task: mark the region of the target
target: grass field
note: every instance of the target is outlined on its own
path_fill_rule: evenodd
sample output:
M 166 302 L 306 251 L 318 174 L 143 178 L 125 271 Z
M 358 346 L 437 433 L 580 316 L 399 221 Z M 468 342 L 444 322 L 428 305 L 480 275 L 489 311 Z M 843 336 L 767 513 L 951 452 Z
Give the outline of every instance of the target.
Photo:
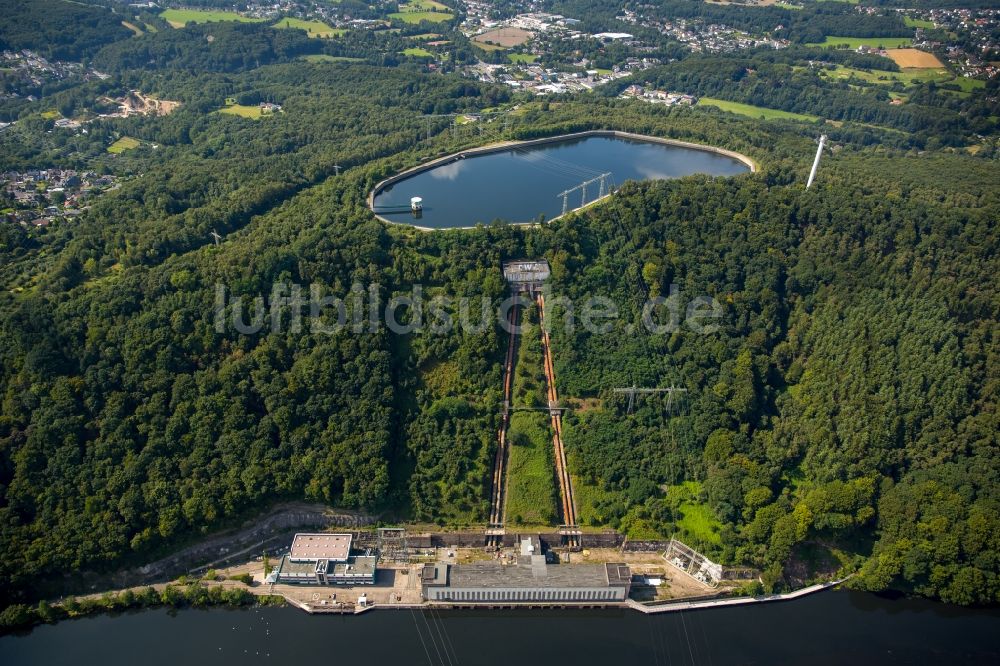
M 818 120 L 818 116 L 789 112 L 711 98 L 705 96 L 699 100 L 698 105 L 703 106 L 713 106 L 729 112 L 756 118 L 800 120 L 810 122 Z
M 430 58 L 434 57 L 434 54 L 426 49 L 419 47 L 409 47 L 411 48 L 404 49 L 401 53 L 407 56 L 414 57 L 423 57 Z
M 915 19 L 910 17 L 904 17 L 904 21 L 905 25 L 909 27 L 930 29 L 935 27 L 934 23 L 931 21 L 919 19 Z
M 252 106 L 233 104 L 219 110 L 220 113 L 224 113 L 252 119 L 258 119 L 263 115 L 259 106 Z
M 823 42 L 805 44 L 805 46 L 846 48 L 855 49 L 862 45 L 874 48 L 881 47 L 889 49 L 907 46 L 912 42 L 911 38 L 905 37 L 892 37 L 870 38 L 830 36 L 826 36 Z
M 508 56 L 509 60 L 513 63 L 534 63 L 537 59 L 538 55 L 528 54 L 509 54 Z
M 984 88 L 986 83 L 985 80 L 968 78 L 960 76 L 946 83 L 951 84 L 956 84 L 964 92 L 970 92 Z
M 470 43 L 477 48 L 487 52 L 505 50 L 505 47 L 493 44 L 489 44 L 473 41 Z
M 389 18 L 396 19 L 408 23 L 417 24 L 423 21 L 434 22 L 436 23 L 449 21 L 455 16 L 449 13 L 429 11 L 406 11 L 389 14 Z
M 140 146 L 140 141 L 134 138 L 128 137 L 121 137 L 108 147 L 107 151 L 114 154 L 118 154 L 136 148 Z
M 916 49 L 907 48 L 889 49 L 887 54 L 899 67 L 904 68 L 940 69 L 946 67 L 936 56 L 930 53 Z
M 547 416 L 541 412 L 528 412 L 522 411 L 513 413 L 508 433 L 510 443 L 506 511 L 507 520 L 514 524 L 537 525 L 551 525 L 557 522 L 558 514 L 556 509 L 558 498 L 555 482 L 553 450 Z
M 265 19 L 245 17 L 234 12 L 224 11 L 186 9 L 167 9 L 160 13 L 160 17 L 169 23 L 173 28 L 182 28 L 189 22 L 199 23 L 232 21 L 253 22 L 261 22 Z
M 441 3 L 434 0 L 407 0 L 399 4 L 399 8 L 403 11 L 433 11 L 446 13 L 450 11 L 449 7 Z
M 933 80 L 939 82 L 948 81 L 954 76 L 944 69 L 905 69 L 899 72 L 895 72 L 883 70 L 875 70 L 867 71 L 839 65 L 833 70 L 826 69 L 821 72 L 823 77 L 846 80 L 854 77 L 873 84 L 888 85 L 899 82 L 906 86 Z
M 330 38 L 339 36 L 347 31 L 340 29 L 336 29 L 320 21 L 310 21 L 294 18 L 283 18 L 273 26 L 276 28 L 295 28 L 305 30 L 310 38 Z
M 701 483 L 694 481 L 687 481 L 681 484 L 668 487 L 668 494 L 680 499 L 679 510 L 682 516 L 676 523 L 681 532 L 694 540 L 716 545 L 721 543 L 721 538 L 719 534 L 722 525 L 709 507 L 697 500 L 701 489 Z
M 309 62 L 318 63 L 351 62 L 360 62 L 364 60 L 363 58 L 333 56 L 325 54 L 312 54 L 301 56 L 301 59 Z

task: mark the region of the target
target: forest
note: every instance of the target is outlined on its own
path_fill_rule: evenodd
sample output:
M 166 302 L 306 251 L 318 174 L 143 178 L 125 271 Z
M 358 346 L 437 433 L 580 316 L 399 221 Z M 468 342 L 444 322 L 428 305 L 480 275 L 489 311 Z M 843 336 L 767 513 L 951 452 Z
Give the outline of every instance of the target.
M 552 265 L 551 289 L 569 299 L 608 296 L 624 314 L 607 335 L 556 326 L 553 337 L 559 393 L 567 402 L 565 443 L 587 529 L 617 528 L 637 539 L 679 535 L 723 562 L 759 568 L 768 589 L 785 589 L 826 572 L 856 573 L 851 584 L 867 590 L 897 589 L 967 605 L 1000 600 L 1000 494 L 997 401 L 1000 306 L 996 286 L 1000 175 L 990 143 L 969 130 L 993 131 L 995 120 L 966 117 L 932 97 L 902 112 L 860 93 L 827 94 L 808 72 L 792 76 L 787 91 L 765 92 L 787 63 L 755 59 L 758 83 L 742 81 L 747 63 L 735 57 L 691 58 L 650 72 L 651 80 L 762 101 L 765 93 L 845 121 L 823 126 L 833 146 L 814 188 L 804 190 L 818 125 L 746 118 L 704 108 L 669 108 L 600 95 L 568 96 L 555 103 L 514 97 L 507 89 L 403 66 L 289 61 L 302 43 L 296 32 L 233 24 L 211 41 L 148 35 L 98 49 L 114 79 L 82 84 L 19 110 L 18 123 L 0 135 L 2 169 L 59 166 L 61 161 L 116 172 L 123 182 L 74 221 L 39 230 L 0 224 L 0 516 L 0 604 L 33 603 L 74 590 L 90 574 L 141 564 L 286 499 L 305 499 L 377 514 L 383 520 L 468 528 L 484 522 L 499 413 L 504 336 L 497 326 L 442 332 L 270 330 L 248 335 L 213 325 L 216 288 L 220 283 L 246 316 L 273 283 L 319 284 L 335 295 L 372 284 L 382 303 L 419 285 L 427 294 L 499 301 L 505 292 L 499 264 L 514 257 L 546 257 Z M 372 185 L 390 174 L 481 141 L 437 115 L 501 108 L 510 120 L 504 139 L 524 139 L 587 129 L 618 129 L 727 147 L 759 161 L 759 172 L 731 178 L 696 177 L 623 186 L 607 203 L 536 229 L 493 224 L 466 231 L 427 233 L 380 223 L 364 205 Z M 183 103 L 170 115 L 94 121 L 87 135 L 54 134 L 43 108 L 75 113 L 103 93 L 133 89 Z M 721 305 L 720 331 L 704 334 L 682 326 L 666 334 L 633 334 L 647 297 L 671 296 L 671 284 L 686 296 L 709 295 Z M 634 384 L 688 389 L 669 409 L 660 398 L 642 399 L 632 415 L 611 388 Z M 254 120 L 216 112 L 227 98 L 281 103 L 283 112 Z M 516 432 L 528 466 L 541 426 L 524 417 Z M 135 137 L 141 147 L 117 156 L 104 148 L 118 136 Z M 521 398 L 534 401 L 538 372 L 518 378 Z M 545 498 L 552 488 L 541 481 L 523 490 L 527 500 Z M 525 346 L 526 370 L 537 350 Z
M 29 49 L 51 59 L 60 60 L 77 60 L 91 56 L 108 43 L 129 38 L 133 33 L 122 25 L 106 8 L 80 3 L 60 2 L 54 3 L 43 0 L 0 0 L 0 50 L 14 50 Z M 30 31 L 24 26 L 31 26 Z

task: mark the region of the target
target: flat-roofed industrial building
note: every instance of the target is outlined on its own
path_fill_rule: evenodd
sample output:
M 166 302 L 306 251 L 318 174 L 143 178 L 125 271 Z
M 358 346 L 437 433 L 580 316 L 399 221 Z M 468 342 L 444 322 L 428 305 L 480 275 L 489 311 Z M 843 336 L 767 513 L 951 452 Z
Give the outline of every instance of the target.
M 627 565 L 618 563 L 548 565 L 542 555 L 534 555 L 528 561 L 513 565 L 504 565 L 497 561 L 450 565 L 442 563 L 424 565 L 422 572 L 422 592 L 425 600 L 465 603 L 577 603 L 622 602 L 626 600 L 630 591 L 631 573 Z
M 374 584 L 378 556 L 373 554 L 351 555 L 352 534 L 301 533 L 295 535 L 288 555 L 284 556 L 278 565 L 267 577 L 267 581 L 273 583 L 323 585 L 341 584 L 345 585 Z

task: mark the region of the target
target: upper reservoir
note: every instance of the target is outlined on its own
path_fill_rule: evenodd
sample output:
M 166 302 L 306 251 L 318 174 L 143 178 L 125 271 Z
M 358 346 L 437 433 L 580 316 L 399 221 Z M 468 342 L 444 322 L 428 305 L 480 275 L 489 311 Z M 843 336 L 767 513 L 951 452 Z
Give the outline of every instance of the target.
M 373 208 L 379 216 L 389 221 L 433 229 L 469 227 L 498 219 L 511 223 L 530 223 L 542 216 L 548 221 L 562 214 L 564 202 L 568 211 L 593 201 L 625 181 L 675 178 L 698 173 L 719 176 L 730 176 L 750 171 L 749 159 L 726 151 L 660 142 L 655 139 L 607 133 L 591 133 L 585 136 L 535 142 L 483 152 L 468 151 L 413 169 L 383 183 L 374 191 Z M 410 210 L 413 197 L 422 198 L 422 210 L 418 219 Z

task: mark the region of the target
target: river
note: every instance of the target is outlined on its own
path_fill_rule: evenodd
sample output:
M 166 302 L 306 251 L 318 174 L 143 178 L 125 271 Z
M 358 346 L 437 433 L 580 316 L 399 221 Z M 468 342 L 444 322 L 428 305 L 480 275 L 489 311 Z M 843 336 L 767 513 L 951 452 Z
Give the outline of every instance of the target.
M 438 229 L 474 226 L 478 222 L 488 223 L 496 219 L 518 223 L 535 221 L 540 215 L 550 220 L 562 213 L 563 199 L 559 194 L 606 173 L 612 174 L 605 181 L 605 192 L 613 184 L 621 185 L 624 181 L 674 178 L 698 173 L 725 176 L 748 172 L 747 165 L 731 157 L 708 151 L 618 137 L 591 136 L 472 156 L 444 163 L 401 180 L 377 193 L 374 202 L 376 213 L 391 221 Z M 567 208 L 572 210 L 601 196 L 601 184 L 598 180 L 588 185 L 585 197 L 582 187 L 566 195 Z M 419 220 L 413 218 L 409 210 L 411 196 L 423 198 L 423 211 Z
M 993 664 L 1000 664 L 1000 611 L 963 609 L 920 600 L 892 600 L 858 592 L 826 591 L 799 600 L 651 616 L 628 610 L 423 611 L 375 610 L 359 616 L 311 616 L 292 608 L 184 610 L 153 610 L 114 616 L 104 615 L 39 627 L 26 635 L 0 637 L 0 661 L 7 666 L 23 664 L 129 666 L 183 665 L 244 666 L 248 664 L 364 664 L 372 666 L 395 664 L 573 664 L 583 666 L 722 664 Z

